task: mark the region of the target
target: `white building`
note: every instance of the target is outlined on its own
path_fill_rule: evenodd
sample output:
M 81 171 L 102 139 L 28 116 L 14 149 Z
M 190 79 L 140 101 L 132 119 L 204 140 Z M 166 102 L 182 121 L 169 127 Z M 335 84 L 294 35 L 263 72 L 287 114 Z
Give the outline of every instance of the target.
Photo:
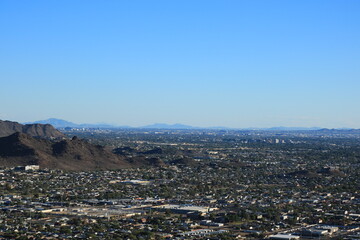
M 39 170 L 40 166 L 39 168 L 39 165 L 29 165 L 25 166 L 25 171 L 34 170 Z
M 297 236 L 289 234 L 275 234 L 277 235 L 273 235 L 269 236 L 269 239 L 273 239 L 286 240 L 296 239 L 300 239 L 300 236 Z

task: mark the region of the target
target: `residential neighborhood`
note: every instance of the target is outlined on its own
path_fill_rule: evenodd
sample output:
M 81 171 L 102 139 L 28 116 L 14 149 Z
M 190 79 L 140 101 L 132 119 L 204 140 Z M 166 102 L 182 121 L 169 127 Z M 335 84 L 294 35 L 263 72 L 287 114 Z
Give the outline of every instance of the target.
M 360 191 L 359 164 L 360 150 L 358 144 L 360 138 L 353 135 L 329 134 L 279 133 L 207 131 L 133 131 L 88 131 L 79 136 L 91 142 L 101 143 L 133 158 L 158 158 L 162 164 L 145 167 L 103 171 L 67 171 L 51 169 L 40 169 L 36 166 L 21 166 L 13 168 L 3 168 L 0 172 L 0 186 L 2 190 L 0 198 L 0 237 L 6 239 L 265 239 L 355 239 L 360 237 Z M 66 132 L 70 136 L 78 130 Z

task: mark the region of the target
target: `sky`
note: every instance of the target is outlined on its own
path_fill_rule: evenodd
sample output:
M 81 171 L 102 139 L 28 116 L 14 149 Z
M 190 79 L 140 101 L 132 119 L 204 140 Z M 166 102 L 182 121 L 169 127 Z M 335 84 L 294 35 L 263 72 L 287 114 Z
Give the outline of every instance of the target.
M 47 1 L 1 0 L 0 8 L 0 119 L 24 122 L 55 118 L 63 119 L 77 123 L 107 123 L 121 125 L 140 126 L 156 123 L 178 123 L 204 127 L 220 126 L 241 128 L 282 126 L 295 127 L 360 128 L 360 0 L 234 0 L 168 0 L 164 1 L 116 0 L 75 0 Z

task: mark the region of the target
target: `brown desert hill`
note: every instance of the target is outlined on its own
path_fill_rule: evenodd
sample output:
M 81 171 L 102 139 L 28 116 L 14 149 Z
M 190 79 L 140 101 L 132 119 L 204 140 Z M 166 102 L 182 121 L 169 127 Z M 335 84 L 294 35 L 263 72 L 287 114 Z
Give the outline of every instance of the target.
M 135 157 L 127 158 L 127 161 L 133 165 L 131 166 L 138 167 L 163 167 L 166 165 L 160 158 L 154 157 L 150 157 L 150 158 L 143 156 L 137 156 Z
M 49 124 L 28 124 L 24 125 L 16 122 L 8 121 L 4 121 L 0 120 L 0 137 L 3 137 L 8 136 L 17 132 L 28 134 L 33 137 L 48 138 L 63 138 L 66 136 L 51 125 Z
M 9 167 L 39 164 L 39 160 L 38 153 L 47 152 L 51 149 L 51 142 L 47 140 L 43 139 L 35 139 L 29 135 L 17 132 L 9 136 L 0 138 L 0 166 L 5 167 Z
M 42 168 L 69 170 L 100 170 L 117 169 L 131 167 L 130 163 L 126 161 L 123 157 L 115 155 L 101 146 L 93 145 L 76 137 L 70 140 L 64 140 L 56 142 L 53 142 L 49 140 L 31 137 L 30 135 L 18 132 L 6 137 L 0 138 L 0 166 L 9 167 L 29 165 L 38 165 Z
M 31 136 L 35 137 L 50 138 L 62 138 L 66 136 L 51 125 L 49 124 L 25 124 L 27 125 L 23 125 L 23 133 L 28 134 Z
M 320 175 L 313 171 L 312 171 L 305 169 L 299 169 L 301 170 L 297 170 L 287 174 L 288 176 L 293 177 L 312 178 L 316 178 L 320 177 Z
M 198 165 L 198 164 L 193 158 L 187 157 L 181 157 L 179 158 L 178 158 L 170 162 L 170 163 L 174 165 L 178 165 L 193 166 Z
M 312 178 L 327 177 L 345 177 L 346 175 L 345 173 L 341 171 L 337 168 L 333 167 L 323 167 L 321 170 L 317 171 L 311 171 L 306 169 L 302 169 L 288 173 L 287 175 L 291 177 L 295 177 L 293 176 L 300 177 Z
M 326 176 L 332 176 L 345 177 L 346 175 L 345 173 L 341 171 L 336 167 L 323 167 L 322 169 L 317 172 L 319 173 Z

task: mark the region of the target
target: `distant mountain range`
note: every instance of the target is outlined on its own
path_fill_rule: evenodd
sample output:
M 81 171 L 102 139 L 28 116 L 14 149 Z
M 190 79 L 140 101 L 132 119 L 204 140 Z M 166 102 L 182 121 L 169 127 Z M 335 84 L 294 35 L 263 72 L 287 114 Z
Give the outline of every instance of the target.
M 23 124 L 37 124 L 35 123 L 44 124 L 50 124 L 56 128 L 64 128 L 68 127 L 75 128 L 131 128 L 128 126 L 117 126 L 109 124 L 104 123 L 94 124 L 78 124 L 68 121 L 60 119 L 52 118 L 48 118 L 50 119 L 36 121 L 34 122 L 27 122 Z
M 246 128 L 246 130 L 259 130 L 276 131 L 298 131 L 315 130 L 319 130 L 324 128 L 316 127 L 288 127 L 278 126 L 280 127 L 263 128 Z
M 177 124 L 156 123 L 154 124 L 138 127 L 124 126 L 120 126 L 103 123 L 95 124 L 78 124 L 64 120 L 60 119 L 53 118 L 49 118 L 49 119 L 32 122 L 27 122 L 24 124 L 50 124 L 57 128 L 64 128 L 68 127 L 73 128 L 97 128 L 104 129 L 127 128 L 131 128 L 154 129 L 180 129 L 178 130 L 185 129 L 211 129 L 216 130 L 214 129 L 221 130 L 251 130 L 274 131 L 307 131 L 322 130 L 327 128 L 315 127 L 283 127 L 283 126 L 267 128 L 232 128 L 219 126 L 217 127 L 198 127 L 187 125 L 177 123 Z M 353 130 L 350 128 L 338 128 L 336 129 L 328 129 L 331 130 Z
M 73 128 L 133 128 L 129 126 L 120 126 L 103 123 L 97 124 L 78 124 L 68 121 L 60 119 L 52 118 L 48 118 L 50 119 L 36 121 L 34 122 L 27 122 L 23 124 L 50 124 L 55 127 L 58 128 L 64 128 L 68 127 Z M 148 125 L 139 127 L 137 128 L 156 129 L 197 129 L 197 127 L 190 126 L 188 125 L 179 124 L 175 124 L 155 123 L 157 124 Z
M 85 140 L 80 139 L 75 136 L 71 140 L 62 133 L 49 124 L 39 124 L 41 123 L 23 125 L 17 122 L 5 121 L 0 121 L 0 167 L 11 167 L 31 165 L 38 165 L 43 168 L 69 170 L 73 171 L 96 170 L 106 170 L 137 167 L 158 167 L 166 165 L 160 158 L 150 156 L 164 153 L 161 148 L 157 148 L 143 152 L 138 152 L 136 156 L 126 156 L 126 150 L 130 151 L 135 150 L 130 148 L 115 149 L 112 151 L 106 147 L 92 144 Z M 52 119 L 55 123 L 68 125 L 70 123 L 62 120 Z M 173 164 L 182 164 L 175 162 Z
M 144 166 L 154 166 L 158 163 L 154 160 L 142 159 L 127 159 L 123 156 L 115 154 L 105 147 L 92 144 L 84 140 L 74 137 L 70 140 L 62 133 L 49 124 L 39 124 L 41 123 L 23 125 L 17 122 L 5 121 L 0 120 L 0 167 L 12 167 L 30 165 L 38 165 L 42 168 L 70 170 L 102 170 L 115 169 Z

